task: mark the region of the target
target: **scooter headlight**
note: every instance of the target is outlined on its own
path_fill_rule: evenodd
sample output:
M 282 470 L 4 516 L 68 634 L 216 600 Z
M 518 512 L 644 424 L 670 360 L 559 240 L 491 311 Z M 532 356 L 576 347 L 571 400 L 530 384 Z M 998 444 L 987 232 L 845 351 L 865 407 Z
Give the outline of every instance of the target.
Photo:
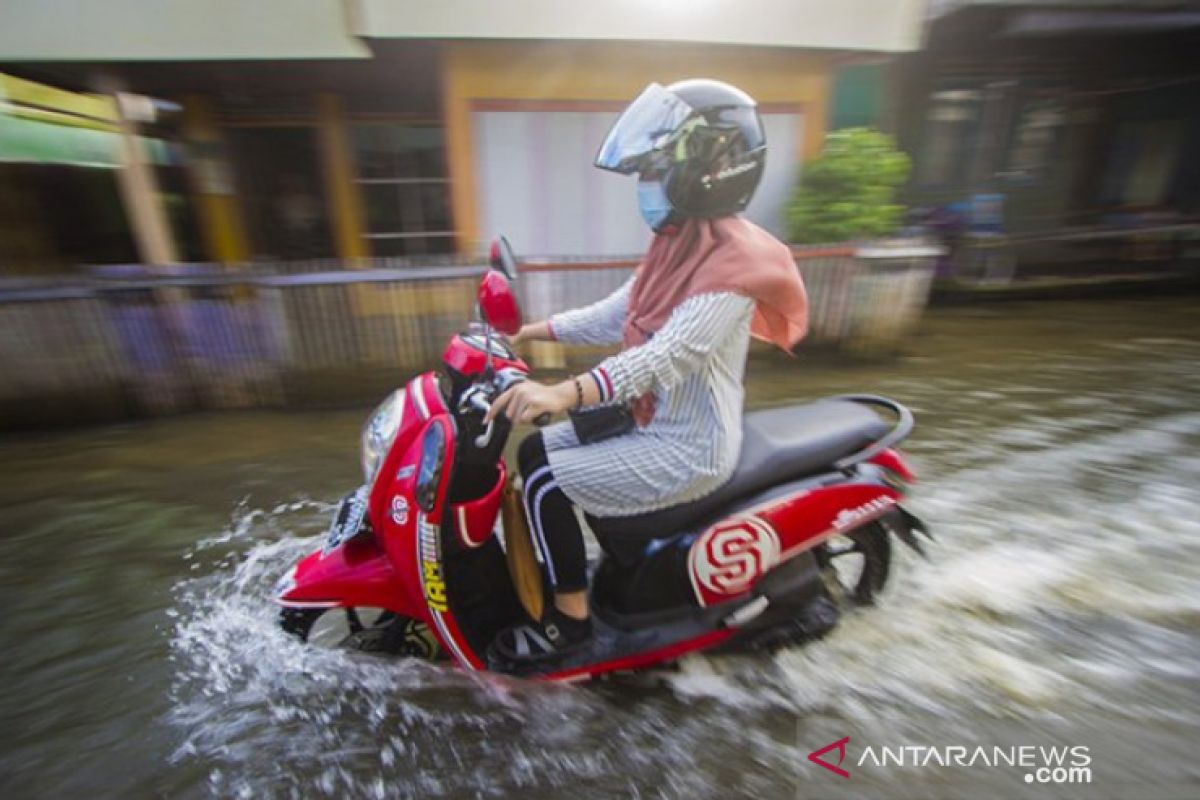
M 361 451 L 362 465 L 366 482 L 372 482 L 396 436 L 402 421 L 406 395 L 406 391 L 401 388 L 384 400 L 370 416 L 363 428 L 361 436 Z

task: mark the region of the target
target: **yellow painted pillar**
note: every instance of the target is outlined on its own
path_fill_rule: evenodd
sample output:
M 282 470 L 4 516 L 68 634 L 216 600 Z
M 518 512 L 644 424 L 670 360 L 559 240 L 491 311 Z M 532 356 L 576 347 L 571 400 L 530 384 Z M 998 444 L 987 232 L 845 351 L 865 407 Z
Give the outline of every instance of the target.
M 357 171 L 346 124 L 342 99 L 332 93 L 320 93 L 317 97 L 320 154 L 327 199 L 337 255 L 353 267 L 363 267 L 370 254 L 366 233 L 362 198 L 356 181 Z
M 210 260 L 229 265 L 247 262 L 250 251 L 224 137 L 215 122 L 211 99 L 193 94 L 185 98 L 183 123 L 189 150 L 189 166 L 194 203 L 207 256 Z
M 473 159 L 469 82 L 471 65 L 464 55 L 464 45 L 450 44 L 442 49 L 442 105 L 447 168 L 450 181 L 450 196 L 452 219 L 456 235 L 456 250 L 461 255 L 473 255 L 478 241 L 477 203 Z

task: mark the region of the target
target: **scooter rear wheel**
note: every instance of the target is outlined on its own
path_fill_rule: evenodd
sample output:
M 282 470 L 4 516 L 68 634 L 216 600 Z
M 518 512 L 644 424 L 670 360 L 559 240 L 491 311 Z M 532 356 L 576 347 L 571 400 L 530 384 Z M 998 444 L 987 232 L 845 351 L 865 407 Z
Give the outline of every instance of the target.
M 871 606 L 885 586 L 890 573 L 891 543 L 887 530 L 879 523 L 872 523 L 826 541 L 816 548 L 815 555 L 828 587 L 840 603 L 844 599 L 856 605 Z

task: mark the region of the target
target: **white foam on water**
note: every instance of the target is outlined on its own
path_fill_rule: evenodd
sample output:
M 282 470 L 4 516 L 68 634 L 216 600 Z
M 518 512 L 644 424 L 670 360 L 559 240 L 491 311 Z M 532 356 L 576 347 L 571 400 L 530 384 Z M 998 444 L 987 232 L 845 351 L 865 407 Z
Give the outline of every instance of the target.
M 558 787 L 566 791 L 579 782 L 626 774 L 644 785 L 661 777 L 664 763 L 677 767 L 673 780 L 683 790 L 700 786 L 683 777 L 694 758 L 685 741 L 673 740 L 677 727 L 650 707 L 616 713 L 599 694 L 570 687 L 529 684 L 499 676 L 469 674 L 445 666 L 370 656 L 303 645 L 280 632 L 269 591 L 283 571 L 320 545 L 320 536 L 297 536 L 289 530 L 318 527 L 311 517 L 328 513 L 327 503 L 303 502 L 265 511 L 242 506 L 227 530 L 201 543 L 190 555 L 214 555 L 232 544 L 236 549 L 210 562 L 211 572 L 179 584 L 171 651 L 176 670 L 170 723 L 183 734 L 173 760 L 210 765 L 208 785 L 217 796 L 290 796 L 299 794 L 373 796 L 379 791 L 376 776 L 384 776 L 386 795 L 456 796 L 472 792 L 517 791 L 524 787 Z M 653 754 L 625 751 L 625 736 L 654 744 Z M 604 745 L 589 753 L 579 752 L 578 741 L 598 734 Z
M 1148 421 L 1139 429 L 1120 429 L 1044 450 L 1015 449 L 995 462 L 958 471 L 918 490 L 912 507 L 931 524 L 937 538 L 927 563 L 897 545 L 893 579 L 879 607 L 852 612 L 827 640 L 777 655 L 774 671 L 748 670 L 735 663 L 712 660 L 674 680 L 682 692 L 740 700 L 759 680 L 783 678 L 785 689 L 771 696 L 788 700 L 799 713 L 814 713 L 835 700 L 840 715 L 861 721 L 890 717 L 960 721 L 980 713 L 1034 718 L 1052 708 L 1058 711 L 1107 705 L 1115 687 L 1126 685 L 1131 677 L 1198 677 L 1194 638 L 1162 646 L 1171 636 L 1162 626 L 1194 629 L 1200 603 L 1200 541 L 1200 487 L 1191 453 L 1200 438 L 1200 414 L 1184 414 Z M 1081 478 L 1107 467 L 1123 481 L 1125 491 L 1093 495 Z M 1098 621 L 1120 622 L 1120 637 L 1100 631 Z M 1021 439 L 1001 430 L 994 438 L 1016 443 Z M 1096 626 L 1096 640 L 1086 637 L 1088 625 Z M 1072 644 L 1060 651 L 1060 635 Z M 1200 714 L 1187 715 L 1197 725 Z

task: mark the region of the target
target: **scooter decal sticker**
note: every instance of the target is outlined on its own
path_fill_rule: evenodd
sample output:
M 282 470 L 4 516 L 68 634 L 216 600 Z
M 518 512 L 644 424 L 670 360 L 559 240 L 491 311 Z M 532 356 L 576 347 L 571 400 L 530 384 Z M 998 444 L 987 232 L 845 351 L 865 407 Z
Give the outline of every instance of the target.
M 459 633 L 451 618 L 442 618 L 449 609 L 438 544 L 438 528 L 418 511 L 417 518 L 417 552 L 423 591 L 433 621 L 441 641 L 451 652 L 458 664 L 467 669 L 480 669 L 482 665 L 465 651 L 458 637 Z
M 437 531 L 435 526 L 427 521 L 423 514 L 418 516 L 419 544 L 422 583 L 426 601 L 430 608 L 437 612 L 446 612 L 448 608 L 445 583 L 442 577 L 441 561 L 437 549 Z
M 689 573 L 694 590 L 701 607 L 744 593 L 762 575 L 778 563 L 781 556 L 781 546 L 778 534 L 770 524 L 755 515 L 724 522 L 709 529 L 693 545 L 689 554 Z
M 856 527 L 861 523 L 878 517 L 884 511 L 897 504 L 894 498 L 886 495 L 882 495 L 854 508 L 846 509 L 839 512 L 833 522 L 833 527 L 836 531 L 840 532 L 850 528 Z
M 407 499 L 402 495 L 397 495 L 393 497 L 391 505 L 391 517 L 393 522 L 398 525 L 403 525 L 407 524 L 409 513 L 409 505 Z

